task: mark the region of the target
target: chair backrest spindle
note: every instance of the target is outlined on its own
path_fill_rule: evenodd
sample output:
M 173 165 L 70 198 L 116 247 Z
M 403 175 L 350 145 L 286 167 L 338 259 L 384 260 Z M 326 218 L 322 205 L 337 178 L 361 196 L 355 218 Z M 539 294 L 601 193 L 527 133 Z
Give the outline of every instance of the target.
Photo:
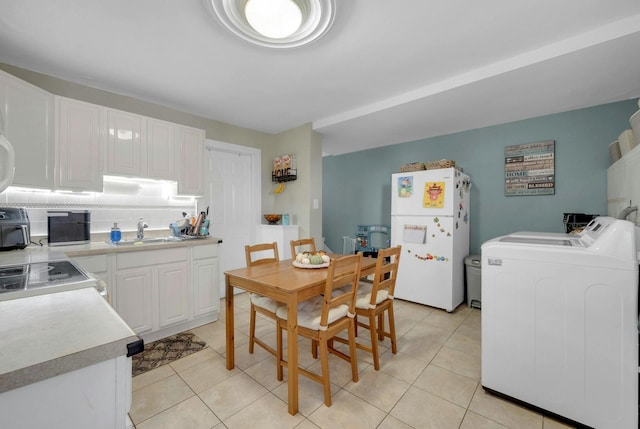
M 324 303 L 322 312 L 320 326 L 327 326 L 327 322 L 329 318 L 329 313 L 332 309 L 344 304 L 348 306 L 350 314 L 355 314 L 355 300 L 359 283 L 362 254 L 360 251 L 358 254 L 345 256 L 337 259 L 332 259 L 328 268 L 327 280 L 324 293 Z M 338 294 L 334 293 L 339 287 L 342 292 Z
M 380 249 L 378 252 L 378 257 L 374 277 L 370 304 L 375 306 L 376 302 L 376 297 L 379 292 L 385 290 L 388 292 L 389 297 L 393 297 L 396 281 L 399 262 L 401 251 L 401 246 L 391 247 L 393 248 Z

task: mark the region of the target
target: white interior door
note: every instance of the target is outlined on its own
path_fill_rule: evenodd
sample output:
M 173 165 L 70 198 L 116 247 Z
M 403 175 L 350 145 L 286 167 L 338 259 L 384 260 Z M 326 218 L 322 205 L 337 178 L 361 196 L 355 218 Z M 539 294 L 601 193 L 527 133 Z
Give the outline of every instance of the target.
M 220 255 L 220 296 L 225 297 L 224 271 L 245 266 L 244 245 L 254 243 L 256 227 L 259 223 L 261 207 L 260 168 L 260 150 L 243 146 L 207 140 L 206 179 L 206 195 L 198 204 L 201 211 L 209 207 L 210 235 L 223 239 Z

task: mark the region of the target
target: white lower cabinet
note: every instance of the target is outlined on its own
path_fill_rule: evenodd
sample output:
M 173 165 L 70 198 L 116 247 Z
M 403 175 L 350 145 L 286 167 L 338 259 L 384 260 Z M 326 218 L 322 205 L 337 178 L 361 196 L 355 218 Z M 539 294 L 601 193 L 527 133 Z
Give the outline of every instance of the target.
M 93 275 L 104 281 L 107 285 L 111 284 L 112 280 L 110 276 L 110 255 L 102 254 L 100 255 L 88 256 L 74 257 L 73 260 L 84 270 L 88 273 Z
M 192 315 L 195 318 L 219 312 L 219 287 L 218 282 L 219 264 L 219 260 L 218 256 L 219 246 L 215 245 L 197 246 L 192 248 L 192 269 L 193 309 Z
M 139 251 L 131 251 L 85 256 L 71 256 L 76 263 L 86 271 L 101 279 L 106 283 L 111 305 L 133 331 L 149 342 L 217 320 L 219 309 L 219 245 L 215 243 L 156 250 L 146 248 Z
M 112 303 L 113 301 L 114 292 L 113 288 L 114 280 L 112 274 L 115 270 L 110 269 L 115 257 L 112 255 L 100 254 L 98 255 L 75 257 L 73 259 L 81 268 L 89 274 L 103 281 L 103 285 L 106 289 L 106 296 L 107 302 Z
M 151 331 L 154 327 L 154 318 L 153 313 L 154 301 L 157 301 L 157 294 L 153 294 L 152 277 L 152 269 L 148 267 L 143 267 L 136 269 L 128 269 L 119 271 L 116 275 L 116 294 L 117 298 L 116 309 L 118 313 L 132 330 L 138 334 Z
M 128 428 L 128 412 L 131 406 L 132 384 L 131 358 L 123 355 L 68 372 L 61 371 L 59 375 L 4 392 L 0 394 L 0 420 L 2 428 L 38 429 L 45 428 L 84 428 L 123 429 Z
M 165 327 L 175 323 L 186 321 L 188 318 L 189 304 L 188 270 L 186 261 L 182 262 L 164 265 L 157 267 L 158 273 L 158 283 L 159 328 Z
M 135 333 L 142 334 L 158 331 L 170 325 L 187 320 L 189 307 L 188 301 L 189 295 L 187 248 L 172 249 L 129 252 L 116 255 L 115 306 L 116 310 Z

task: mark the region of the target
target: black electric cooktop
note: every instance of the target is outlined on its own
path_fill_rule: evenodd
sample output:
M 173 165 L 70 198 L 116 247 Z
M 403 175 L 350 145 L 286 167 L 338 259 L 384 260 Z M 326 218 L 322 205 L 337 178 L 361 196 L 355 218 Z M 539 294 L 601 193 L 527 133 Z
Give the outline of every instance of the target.
M 80 282 L 90 278 L 70 261 L 48 261 L 7 266 L 0 266 L 0 294 L 5 293 L 60 285 L 63 284 Z

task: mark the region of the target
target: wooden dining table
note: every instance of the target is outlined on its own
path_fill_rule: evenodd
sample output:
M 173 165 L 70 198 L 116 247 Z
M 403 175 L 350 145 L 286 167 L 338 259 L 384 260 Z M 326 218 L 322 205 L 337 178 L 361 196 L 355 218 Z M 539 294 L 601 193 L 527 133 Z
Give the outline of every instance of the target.
M 290 414 L 295 415 L 298 411 L 298 303 L 321 294 L 324 290 L 328 268 L 300 268 L 292 266 L 293 258 L 288 260 L 231 270 L 225 272 L 226 297 L 226 366 L 229 371 L 235 367 L 234 344 L 234 297 L 233 288 L 235 287 L 271 298 L 287 305 L 288 389 L 288 409 Z M 369 276 L 375 272 L 376 259 L 371 257 L 363 257 L 361 265 L 361 277 Z M 330 255 L 332 259 L 343 255 Z

